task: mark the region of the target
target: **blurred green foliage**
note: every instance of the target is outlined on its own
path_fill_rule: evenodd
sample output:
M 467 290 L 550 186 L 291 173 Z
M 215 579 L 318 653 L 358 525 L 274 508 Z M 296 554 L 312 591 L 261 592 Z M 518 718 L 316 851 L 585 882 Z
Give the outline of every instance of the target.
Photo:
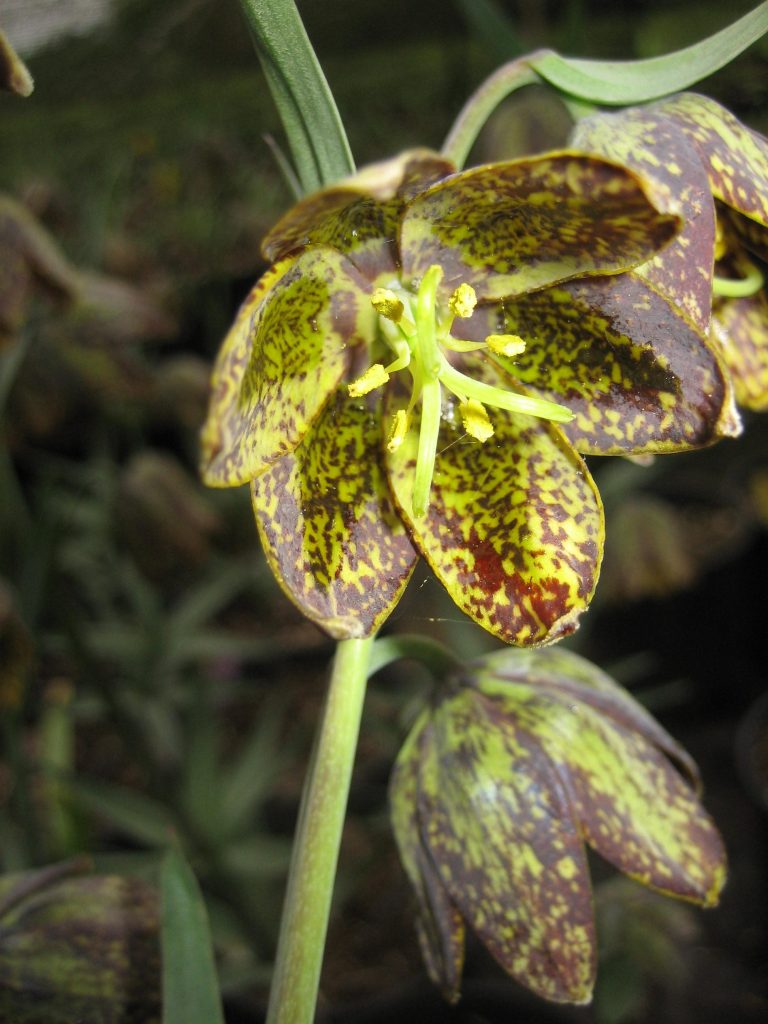
M 124 0 L 114 21 L 82 38 L 59 41 L 28 59 L 37 89 L 29 100 L 0 96 L 3 140 L 0 189 L 22 205 L 56 244 L 78 279 L 78 298 L 48 295 L 34 272 L 22 325 L 0 350 L 0 698 L 4 755 L 0 770 L 0 869 L 16 873 L 87 852 L 99 873 L 157 882 L 159 859 L 174 839 L 206 892 L 223 989 L 230 1002 L 249 992 L 252 1015 L 268 975 L 301 780 L 331 645 L 282 598 L 258 553 L 247 492 L 205 492 L 196 479 L 197 434 L 206 402 L 208 365 L 240 299 L 260 269 L 259 238 L 290 199 L 265 136 L 279 129 L 236 3 Z M 609 510 L 625 510 L 605 572 L 610 585 L 586 618 L 576 642 L 625 682 L 665 685 L 653 697 L 679 711 L 706 704 L 693 683 L 669 690 L 678 668 L 672 656 L 654 651 L 652 627 L 630 636 L 618 603 L 689 587 L 764 536 L 765 428 L 751 424 L 742 442 L 651 469 L 620 463 L 596 467 Z M 339 104 L 358 163 L 416 144 L 438 145 L 468 93 L 506 54 L 466 27 L 459 10 L 436 1 L 378 3 L 308 0 L 300 6 Z M 406 894 L 385 819 L 386 776 L 425 678 L 419 669 L 392 668 L 370 692 L 337 893 L 340 954 L 331 952 L 324 981 L 331 998 L 360 996 L 420 974 Z M 503 4 L 523 49 L 547 45 L 582 56 L 645 56 L 685 44 L 722 21 L 721 5 L 672 4 L 572 2 Z M 606 985 L 595 1020 L 637 1021 L 672 973 L 665 961 L 666 923 L 649 910 L 634 937 L 611 916 L 622 896 L 606 898 Z M 477 146 L 478 159 L 541 148 L 562 139 L 566 124 L 559 104 L 536 92 L 502 109 Z M 488 639 L 449 608 L 428 574 L 422 570 L 389 626 L 422 630 L 447 640 L 465 658 L 488 649 Z M 768 126 L 766 47 L 761 43 L 707 86 L 758 128 Z M 756 696 L 757 613 L 736 584 L 720 615 L 747 637 L 737 656 L 749 697 Z M 683 571 L 627 582 L 623 545 L 649 569 L 670 537 L 686 535 Z M 648 517 L 630 503 L 651 499 L 661 526 L 647 539 Z M 627 981 L 626 966 L 640 944 L 647 955 Z M 668 926 L 686 942 L 685 915 Z M 490 969 L 470 951 L 481 981 Z

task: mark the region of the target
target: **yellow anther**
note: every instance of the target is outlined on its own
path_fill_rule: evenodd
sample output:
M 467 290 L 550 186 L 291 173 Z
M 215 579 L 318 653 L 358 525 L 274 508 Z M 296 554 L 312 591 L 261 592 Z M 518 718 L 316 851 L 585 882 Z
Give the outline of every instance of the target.
M 451 313 L 460 318 L 467 318 L 471 316 L 477 303 L 477 297 L 474 289 L 470 284 L 462 283 L 456 289 L 451 296 L 448 303 Z
M 478 401 L 474 399 L 470 399 L 460 404 L 459 411 L 465 431 L 473 437 L 482 442 L 487 440 L 493 435 L 494 430 L 484 406 Z
M 399 409 L 395 414 L 387 444 L 387 449 L 391 452 L 396 451 L 401 445 L 407 433 L 409 424 L 408 416 L 405 410 Z
M 386 383 L 389 379 L 389 374 L 381 363 L 377 363 L 371 365 L 359 378 L 348 385 L 348 390 L 350 397 L 360 397 L 364 395 Z
M 492 352 L 509 357 L 513 357 L 521 354 L 526 349 L 526 344 L 524 340 L 517 335 L 497 334 L 491 334 L 485 339 L 485 343 Z
M 379 314 L 395 323 L 399 323 L 402 318 L 404 310 L 403 302 L 399 299 L 395 292 L 390 289 L 382 288 L 376 288 L 371 297 L 371 301 L 374 308 Z

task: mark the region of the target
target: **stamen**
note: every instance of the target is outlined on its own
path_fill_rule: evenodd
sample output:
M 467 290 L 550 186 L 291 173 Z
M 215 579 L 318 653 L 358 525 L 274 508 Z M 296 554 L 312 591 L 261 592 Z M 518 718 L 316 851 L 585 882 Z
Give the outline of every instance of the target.
M 491 334 L 485 340 L 486 344 L 491 351 L 497 354 L 509 357 L 513 357 L 519 355 L 526 349 L 526 343 L 522 338 L 516 335 L 498 334 Z
M 399 323 L 402 318 L 404 311 L 404 305 L 395 292 L 390 289 L 382 288 L 376 288 L 372 294 L 371 298 L 371 302 L 374 308 L 379 314 L 395 323 Z
M 477 303 L 477 298 L 476 293 L 473 287 L 467 283 L 463 283 L 458 286 L 449 299 L 448 304 L 451 313 L 460 318 L 467 318 L 471 316 Z
M 724 278 L 717 275 L 713 276 L 713 295 L 718 297 L 735 298 L 749 297 L 755 294 L 762 288 L 764 281 L 761 271 L 754 264 L 749 264 L 745 278 Z
M 354 381 L 348 384 L 348 390 L 350 397 L 360 397 L 381 386 L 389 380 L 390 375 L 381 363 L 375 363 L 370 366 L 361 376 Z
M 492 407 L 502 408 L 513 412 L 531 415 L 556 422 L 568 423 L 574 419 L 574 414 L 567 408 L 551 401 L 502 389 L 467 376 L 457 370 L 443 357 L 443 364 L 438 378 L 442 384 L 463 400 L 474 398 L 478 401 Z
M 494 430 L 484 406 L 474 399 L 470 399 L 460 404 L 459 410 L 464 428 L 468 434 L 482 442 L 487 440 L 493 435 Z
M 387 449 L 391 452 L 396 451 L 401 445 L 407 433 L 409 425 L 409 417 L 405 410 L 399 409 L 395 414 L 387 444 Z

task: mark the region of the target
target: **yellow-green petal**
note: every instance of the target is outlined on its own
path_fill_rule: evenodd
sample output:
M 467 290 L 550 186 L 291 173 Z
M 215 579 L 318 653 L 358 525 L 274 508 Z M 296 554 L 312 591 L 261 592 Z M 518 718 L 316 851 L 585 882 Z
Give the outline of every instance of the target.
M 669 760 L 670 755 L 687 773 L 687 765 L 680 761 L 677 745 L 640 709 L 632 713 L 631 699 L 603 674 L 597 685 L 583 669 L 572 672 L 567 662 L 587 664 L 566 652 L 553 663 L 545 653 L 536 678 L 512 669 L 522 682 L 511 681 L 509 669 L 502 678 L 484 667 L 475 682 L 517 725 L 520 731 L 535 737 L 557 768 L 571 797 L 579 828 L 588 843 L 610 862 L 635 879 L 666 894 L 708 905 L 716 904 L 725 876 L 725 857 L 721 839 L 690 783 Z
M 430 978 L 441 990 L 445 998 L 452 1003 L 458 1000 L 464 959 L 465 933 L 463 918 L 451 900 L 423 843 L 418 808 L 418 789 L 419 765 L 425 730 L 431 730 L 429 711 L 425 711 L 416 722 L 399 753 L 392 772 L 389 789 L 390 807 L 393 830 L 403 866 L 416 894 L 419 908 L 417 928 L 422 955 Z
M 421 278 L 431 265 L 439 264 L 445 271 L 441 289 L 448 295 L 463 282 L 472 285 L 480 299 L 505 298 L 585 274 L 616 273 L 645 261 L 674 236 L 681 224 L 675 207 L 660 206 L 652 185 L 627 169 L 596 157 L 564 152 L 481 167 L 449 178 L 416 197 L 408 206 L 401 227 L 401 255 L 405 280 Z
M 515 723 L 475 691 L 464 689 L 440 703 L 433 715 L 432 730 L 426 733 L 421 755 L 419 782 L 419 808 L 422 836 L 452 900 L 492 954 L 511 975 L 545 999 L 578 1003 L 589 1002 L 595 975 L 595 942 L 590 882 L 584 848 L 575 823 L 569 797 L 549 759 L 533 737 L 518 729 Z
M 274 265 L 256 282 L 243 302 L 217 354 L 211 377 L 209 411 L 200 435 L 201 457 L 201 476 L 208 486 L 228 486 L 231 478 L 234 483 L 239 483 L 239 443 L 243 427 L 243 417 L 239 402 L 240 388 L 251 354 L 254 337 L 254 324 L 257 312 L 272 288 L 293 263 L 293 259 L 285 259 Z M 238 463 L 237 470 L 233 465 L 233 459 Z
M 531 687 L 533 693 L 543 690 L 566 705 L 573 701 L 586 702 L 597 712 L 609 717 L 623 728 L 640 734 L 661 751 L 678 769 L 693 790 L 698 794 L 701 787 L 697 766 L 688 753 L 663 729 L 652 715 L 606 673 L 593 663 L 560 644 L 537 650 L 507 648 L 484 657 L 477 664 L 479 669 L 472 674 L 472 683 L 489 696 L 505 699 L 510 696 L 509 684 L 521 683 Z
M 599 496 L 585 465 L 555 425 L 527 416 L 493 409 L 494 438 L 482 443 L 465 434 L 456 405 L 444 403 L 429 505 L 425 517 L 413 517 L 411 502 L 418 436 L 412 428 L 401 446 L 385 454 L 390 484 L 413 541 L 458 606 L 483 627 L 506 642 L 523 645 L 540 645 L 572 632 L 588 604 L 596 584 L 603 543 L 603 518 Z M 489 382 L 498 384 L 498 377 L 478 362 L 475 375 L 484 374 Z
M 717 347 L 730 374 L 737 403 L 744 408 L 760 411 L 768 410 L 768 299 L 763 291 L 751 297 L 719 300 L 714 303 L 711 332 L 711 339 Z
M 707 168 L 713 194 L 741 214 L 763 226 L 768 226 L 768 139 L 745 126 L 731 113 L 713 99 L 693 93 L 683 93 L 660 102 L 656 107 L 676 122 L 684 133 L 696 143 Z
M 392 503 L 380 463 L 381 423 L 364 402 L 349 400 L 346 387 L 341 387 L 298 447 L 275 464 L 252 484 L 253 502 L 262 543 L 270 565 L 278 581 L 303 614 L 337 639 L 368 636 L 375 633 L 396 605 L 418 559 Z
M 269 273 L 263 293 L 252 294 L 241 311 L 219 357 L 214 377 L 214 392 L 204 437 L 204 479 L 213 486 L 233 486 L 252 480 L 299 444 L 330 398 L 350 364 L 353 347 L 368 344 L 375 334 L 375 317 L 367 283 L 341 254 L 323 246 L 316 246 Z
M 614 113 L 602 113 L 579 121 L 571 138 L 572 145 L 620 161 L 653 182 L 657 193 L 664 195 L 667 203 L 677 202 L 684 221 L 681 232 L 662 250 L 636 270 L 683 310 L 699 331 L 706 334 L 709 326 L 712 288 L 711 283 L 714 261 L 715 209 L 706 168 L 695 143 L 683 133 L 673 119 L 657 107 L 640 107 Z
M 582 454 L 668 453 L 700 447 L 739 431 L 728 378 L 715 352 L 677 308 L 634 272 L 619 276 L 571 282 L 503 304 L 503 329 L 519 334 L 526 340 L 526 349 L 511 361 L 495 354 L 492 358 L 533 392 L 568 407 L 576 417 L 561 428 Z M 497 309 L 487 309 L 461 330 L 477 338 L 499 319 Z
M 362 169 L 348 179 L 304 198 L 286 213 L 263 240 L 262 251 L 266 259 L 273 261 L 310 244 L 325 244 L 344 252 L 370 279 L 385 271 L 395 271 L 398 265 L 396 242 L 398 220 L 406 201 L 414 194 L 453 172 L 454 166 L 438 154 L 425 149 L 413 149 L 394 158 Z

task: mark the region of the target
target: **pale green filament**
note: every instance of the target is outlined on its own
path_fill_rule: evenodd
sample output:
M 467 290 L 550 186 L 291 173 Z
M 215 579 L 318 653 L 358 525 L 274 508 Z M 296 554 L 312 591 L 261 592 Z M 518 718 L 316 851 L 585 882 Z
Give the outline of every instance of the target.
M 471 317 L 476 301 L 474 290 L 465 284 L 456 289 L 442 311 L 437 306 L 437 294 L 443 275 L 442 267 L 433 264 L 423 276 L 415 296 L 394 281 L 388 289 L 377 288 L 371 301 L 379 314 L 382 334 L 397 357 L 390 365 L 375 364 L 348 387 L 352 396 L 360 396 L 386 382 L 390 374 L 407 367 L 412 377 L 412 394 L 407 410 L 397 410 L 387 445 L 394 452 L 403 442 L 416 402 L 421 402 L 418 443 L 411 499 L 413 517 L 420 518 L 427 514 L 440 428 L 443 386 L 459 399 L 461 416 L 467 433 L 482 443 L 492 436 L 493 429 L 484 407 L 488 406 L 562 423 L 572 421 L 573 415 L 567 408 L 550 401 L 520 394 L 473 379 L 454 368 L 445 356 L 444 350 L 460 353 L 491 349 L 512 356 L 524 351 L 525 342 L 513 335 L 492 335 L 482 343 L 452 338 L 450 332 L 455 317 Z
M 735 279 L 713 276 L 713 295 L 718 297 L 735 298 L 749 297 L 757 293 L 763 286 L 764 280 L 761 272 L 755 265 L 750 265 L 748 272 L 744 278 Z

